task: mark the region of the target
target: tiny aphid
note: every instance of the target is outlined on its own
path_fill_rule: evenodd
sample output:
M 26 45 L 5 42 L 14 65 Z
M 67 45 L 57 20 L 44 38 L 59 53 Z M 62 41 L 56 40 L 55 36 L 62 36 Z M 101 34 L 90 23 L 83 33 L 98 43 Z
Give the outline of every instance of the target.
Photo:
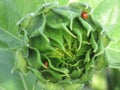
M 84 11 L 81 13 L 81 17 L 84 19 L 87 19 L 88 17 L 88 13 Z

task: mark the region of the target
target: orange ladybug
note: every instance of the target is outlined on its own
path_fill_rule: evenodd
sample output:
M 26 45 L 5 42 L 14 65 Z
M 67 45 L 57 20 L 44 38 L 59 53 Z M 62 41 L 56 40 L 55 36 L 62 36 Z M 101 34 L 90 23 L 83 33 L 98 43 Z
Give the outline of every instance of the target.
M 43 64 L 47 67 L 49 66 L 47 61 Z
M 81 13 L 81 17 L 84 19 L 87 19 L 88 17 L 88 13 L 84 11 Z

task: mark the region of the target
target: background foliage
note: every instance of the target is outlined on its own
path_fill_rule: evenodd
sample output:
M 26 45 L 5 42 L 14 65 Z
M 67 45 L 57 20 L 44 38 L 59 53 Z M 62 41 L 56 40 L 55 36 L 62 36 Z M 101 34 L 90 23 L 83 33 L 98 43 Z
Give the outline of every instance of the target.
M 19 20 L 23 17 L 29 13 L 34 11 L 39 8 L 42 4 L 47 2 L 58 1 L 60 5 L 64 5 L 67 4 L 72 1 L 78 1 L 87 3 L 93 8 L 93 12 L 92 15 L 102 24 L 104 28 L 110 36 L 112 38 L 112 42 L 111 43 L 106 49 L 107 54 L 108 58 L 109 67 L 114 68 L 120 69 L 120 26 L 119 28 L 120 24 L 120 0 L 0 0 L 0 90 L 31 90 L 32 88 L 34 89 L 33 85 L 36 80 L 35 76 L 31 73 L 29 72 L 27 76 L 24 76 L 20 73 L 16 71 L 13 73 L 11 73 L 11 71 L 13 67 L 15 58 L 14 59 L 15 54 L 15 50 L 22 45 L 22 42 L 20 38 L 18 38 L 16 22 Z M 120 83 L 118 75 L 120 75 L 117 70 L 110 70 L 110 75 L 108 71 L 106 76 L 112 75 L 108 78 L 111 78 L 115 76 L 116 78 L 118 77 L 118 81 L 116 85 L 119 86 L 119 82 Z M 35 90 L 39 90 L 39 86 L 37 86 Z M 114 90 L 119 90 L 117 88 Z M 114 84 L 113 88 L 115 86 Z

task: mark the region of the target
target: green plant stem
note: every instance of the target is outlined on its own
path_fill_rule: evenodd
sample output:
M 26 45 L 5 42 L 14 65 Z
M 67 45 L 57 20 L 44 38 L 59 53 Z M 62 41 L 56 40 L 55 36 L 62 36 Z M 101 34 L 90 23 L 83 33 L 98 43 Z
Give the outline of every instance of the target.
M 28 90 L 24 77 L 22 73 L 19 73 L 20 77 L 21 78 L 24 89 L 24 90 Z

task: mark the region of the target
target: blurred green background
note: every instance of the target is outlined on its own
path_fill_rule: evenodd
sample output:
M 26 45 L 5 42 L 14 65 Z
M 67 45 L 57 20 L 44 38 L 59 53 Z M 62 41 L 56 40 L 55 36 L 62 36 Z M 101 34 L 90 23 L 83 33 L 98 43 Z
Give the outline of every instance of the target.
M 120 90 L 120 70 L 119 72 L 120 67 L 120 21 L 120 0 L 0 0 L 0 90 L 41 90 L 39 86 L 37 86 L 36 81 L 36 77 L 30 72 L 26 75 L 21 74 L 19 71 L 14 71 L 14 73 L 11 72 L 14 65 L 15 57 L 14 59 L 15 53 L 15 48 L 20 47 L 18 46 L 14 46 L 16 45 L 11 43 L 20 43 L 20 42 L 17 38 L 13 38 L 11 42 L 9 39 L 6 39 L 6 33 L 9 33 L 10 37 L 17 37 L 17 28 L 16 24 L 18 20 L 19 20 L 26 15 L 26 14 L 36 10 L 38 8 L 44 3 L 47 2 L 57 1 L 62 5 L 66 4 L 71 1 L 79 1 L 88 3 L 93 9 L 93 16 L 104 26 L 108 33 L 113 39 L 116 42 L 111 43 L 110 47 L 106 50 L 108 54 L 109 58 L 108 63 L 109 63 L 109 67 L 115 68 L 119 68 L 119 69 L 115 69 L 105 68 L 107 69 L 100 71 L 102 72 L 96 72 L 93 77 L 92 80 L 85 85 L 82 90 Z M 2 28 L 7 32 L 1 33 L 1 30 L 2 32 L 1 28 Z M 2 44 L 1 41 L 4 42 L 5 45 Z

